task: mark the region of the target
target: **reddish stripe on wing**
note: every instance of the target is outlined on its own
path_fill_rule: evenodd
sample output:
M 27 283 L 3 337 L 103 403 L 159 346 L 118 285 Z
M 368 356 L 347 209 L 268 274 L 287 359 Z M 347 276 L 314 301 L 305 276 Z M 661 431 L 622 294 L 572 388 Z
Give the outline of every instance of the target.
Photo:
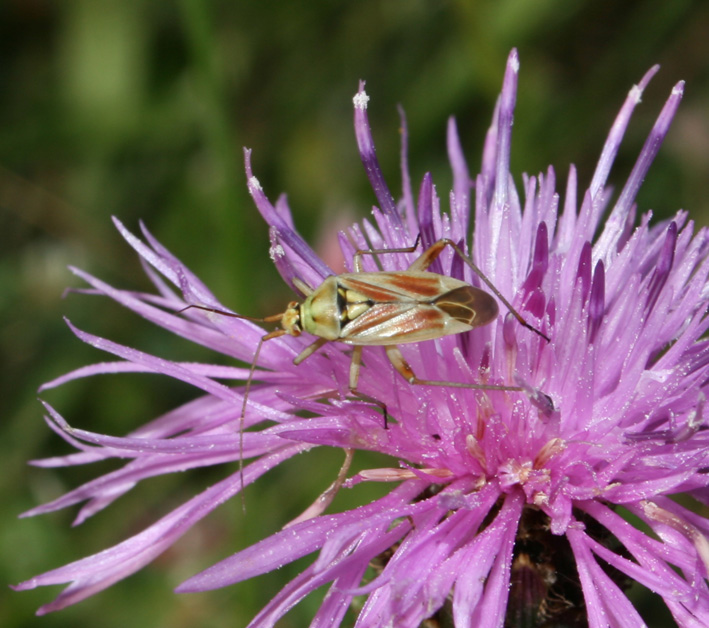
M 420 295 L 426 298 L 433 298 L 439 295 L 441 291 L 441 287 L 439 277 L 432 273 L 430 277 L 414 276 L 402 273 L 397 273 L 390 276 L 387 281 L 392 285 L 407 292 Z

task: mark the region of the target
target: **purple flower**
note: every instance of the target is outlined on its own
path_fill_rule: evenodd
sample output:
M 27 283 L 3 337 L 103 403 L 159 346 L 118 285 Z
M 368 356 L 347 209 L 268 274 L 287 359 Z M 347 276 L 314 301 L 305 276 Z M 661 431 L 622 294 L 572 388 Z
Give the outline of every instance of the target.
M 36 464 L 60 467 L 118 457 L 129 461 L 122 467 L 25 514 L 34 515 L 83 502 L 78 524 L 149 476 L 244 460 L 246 465 L 135 536 L 103 552 L 33 578 L 16 588 L 71 583 L 42 613 L 60 609 L 96 593 L 147 564 L 208 513 L 288 457 L 319 446 L 378 452 L 391 456 L 391 468 L 368 469 L 346 479 L 347 465 L 330 473 L 336 485 L 299 518 L 275 534 L 203 571 L 178 587 L 179 592 L 212 590 L 261 574 L 313 553 L 313 563 L 279 592 L 250 625 L 270 626 L 313 589 L 331 585 L 312 626 L 339 625 L 356 595 L 364 597 L 356 626 L 416 627 L 429 616 L 450 616 L 455 626 L 499 626 L 524 616 L 536 624 L 586 619 L 590 627 L 645 625 L 623 590 L 634 581 L 660 595 L 680 626 L 709 626 L 707 578 L 709 521 L 671 498 L 681 492 L 700 505 L 709 503 L 709 441 L 702 411 L 709 381 L 708 300 L 709 238 L 705 228 L 695 232 L 685 212 L 652 227 L 647 212 L 635 227 L 635 197 L 682 98 L 683 83 L 674 87 L 625 185 L 616 197 L 607 186 L 608 174 L 633 111 L 656 68 L 651 69 L 628 95 L 605 144 L 593 179 L 578 203 L 577 172 L 571 167 L 563 198 L 556 191 L 555 170 L 524 179 L 521 199 L 508 169 L 519 60 L 515 51 L 509 57 L 502 90 L 484 148 L 480 175 L 471 180 L 453 120 L 449 121 L 447 141 L 454 182 L 446 214 L 428 173 L 415 195 L 407 168 L 405 120 L 402 151 L 403 199 L 396 203 L 378 166 L 366 112 L 368 98 L 362 86 L 354 99 L 356 135 L 362 160 L 378 201 L 371 218 L 339 235 L 346 260 L 358 249 L 406 248 L 421 240 L 416 252 L 379 255 L 384 270 L 405 270 L 426 247 L 445 237 L 460 245 L 522 316 L 551 341 L 521 326 L 503 307 L 494 322 L 469 332 L 402 346 L 402 353 L 418 377 L 432 380 L 502 385 L 522 390 L 483 390 L 410 384 L 393 368 L 382 347 L 364 347 L 357 397 L 349 394 L 350 350 L 342 343 L 328 342 L 297 367 L 292 360 L 316 338 L 281 336 L 263 343 L 243 420 L 244 387 L 226 385 L 218 380 L 247 379 L 249 369 L 169 361 L 92 335 L 68 325 L 80 339 L 120 358 L 77 370 L 43 386 L 47 389 L 79 377 L 116 372 L 157 372 L 192 384 L 202 396 L 121 438 L 71 428 L 48 404 L 48 424 L 79 452 Z M 76 269 L 94 292 L 104 294 L 168 330 L 234 358 L 250 363 L 265 331 L 253 322 L 223 315 L 225 308 L 186 267 L 143 229 L 143 242 L 115 221 L 122 235 L 144 260 L 157 294 L 122 291 Z M 272 259 L 286 282 L 301 294 L 333 274 L 298 234 L 284 198 L 271 205 L 253 174 L 246 150 L 247 185 L 270 230 Z M 391 482 L 391 491 L 383 498 L 339 514 L 323 514 L 336 489 L 368 481 Z M 480 285 L 478 279 L 451 249 L 445 249 L 429 270 Z M 374 256 L 363 256 L 364 271 L 378 271 Z M 629 513 L 645 525 L 640 530 L 621 516 Z M 373 399 L 387 407 L 387 426 Z M 189 303 L 217 310 L 182 309 Z

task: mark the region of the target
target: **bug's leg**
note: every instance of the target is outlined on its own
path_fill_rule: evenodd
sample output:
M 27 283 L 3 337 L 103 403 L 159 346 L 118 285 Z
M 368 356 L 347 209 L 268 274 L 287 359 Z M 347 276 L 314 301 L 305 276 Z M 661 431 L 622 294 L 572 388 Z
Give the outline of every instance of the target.
M 413 246 L 400 248 L 380 249 L 372 249 L 366 250 L 362 249 L 358 249 L 353 256 L 353 264 L 355 272 L 362 272 L 361 259 L 363 255 L 372 255 L 392 253 L 410 253 L 416 250 L 419 244 L 421 237 L 419 233 Z
M 419 256 L 408 268 L 409 271 L 423 271 L 427 270 L 440 254 L 449 242 L 453 244 L 451 240 L 443 239 L 434 243 Z
M 514 316 L 521 325 L 540 336 L 549 343 L 551 339 L 542 332 L 527 322 L 511 304 L 500 292 L 489 279 L 473 262 L 468 256 L 466 256 L 459 246 L 449 239 L 441 240 L 450 246 L 463 261 L 471 268 L 506 307 L 510 313 Z
M 349 386 L 350 394 L 376 406 L 380 408 L 383 414 L 384 420 L 384 428 L 388 430 L 388 413 L 386 404 L 369 395 L 364 394 L 357 390 L 363 346 L 354 346 L 351 359 L 349 378 Z
M 314 290 L 313 288 L 298 277 L 293 277 L 293 284 L 297 290 L 301 292 L 304 297 L 309 296 Z
M 394 367 L 411 385 L 419 385 L 451 387 L 484 390 L 499 390 L 504 391 L 525 392 L 524 388 L 517 386 L 494 385 L 488 384 L 477 384 L 436 380 L 426 380 L 418 378 L 408 363 L 403 357 L 399 349 L 396 345 L 389 345 L 385 347 L 387 356 Z
M 329 341 L 323 338 L 319 338 L 304 349 L 294 358 L 293 362 L 296 366 L 302 362 Z
M 349 379 L 349 388 L 351 393 L 356 393 L 361 363 L 362 346 L 354 346 L 353 348 L 350 366 Z

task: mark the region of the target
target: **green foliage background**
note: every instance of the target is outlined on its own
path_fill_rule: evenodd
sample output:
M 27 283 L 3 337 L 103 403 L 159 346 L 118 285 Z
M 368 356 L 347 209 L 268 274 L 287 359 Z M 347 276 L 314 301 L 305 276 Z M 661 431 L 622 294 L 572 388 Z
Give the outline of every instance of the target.
M 8 0 L 0 4 L 0 404 L 0 497 L 0 582 L 13 583 L 116 543 L 139 530 L 227 472 L 221 469 L 149 481 L 76 530 L 71 528 L 71 512 L 17 521 L 17 514 L 96 475 L 96 469 L 42 470 L 26 467 L 26 460 L 68 451 L 44 424 L 36 392 L 38 385 L 68 370 L 105 357 L 75 339 L 61 320 L 63 315 L 90 332 L 175 359 L 214 360 L 214 356 L 171 337 L 104 300 L 73 294 L 62 300 L 64 287 L 79 285 L 65 267 L 71 263 L 127 289 L 149 287 L 135 256 L 115 231 L 108 216 L 115 214 L 133 230 L 140 218 L 232 308 L 258 316 L 278 311 L 289 296 L 267 258 L 267 231 L 246 193 L 241 146 L 252 147 L 256 174 L 271 199 L 286 190 L 298 225 L 309 240 L 324 249 L 338 225 L 366 214 L 374 201 L 353 140 L 351 101 L 359 79 L 367 79 L 372 124 L 383 168 L 393 190 L 399 189 L 397 104 L 403 104 L 409 119 L 411 168 L 415 181 L 430 169 L 444 199 L 450 182 L 445 156 L 446 117 L 456 115 L 471 169 L 475 170 L 510 48 L 518 47 L 522 66 L 511 163 L 516 178 L 554 164 L 562 181 L 572 161 L 579 166 L 581 187 L 588 182 L 604 138 L 629 88 L 655 63 L 663 64 L 634 118 L 612 178 L 620 187 L 673 83 L 687 79 L 685 102 L 641 193 L 638 205 L 664 216 L 686 207 L 700 224 L 707 223 L 709 142 L 708 4 L 699 1 L 631 0 L 616 3 L 566 0 L 382 0 L 287 2 L 272 1 Z M 14 593 L 0 587 L 0 621 L 3 626 L 242 626 L 296 572 L 293 568 L 213 593 L 177 597 L 170 592 L 182 579 L 281 526 L 329 483 L 340 460 L 328 453 L 302 457 L 247 493 L 247 513 L 236 503 L 226 505 L 147 569 L 80 605 L 38 620 L 32 613 L 57 591 Z M 77 382 L 45 395 L 74 426 L 119 435 L 195 394 L 157 376 L 118 376 Z M 281 626 L 305 626 L 317 606 L 317 599 L 296 609 Z M 650 625 L 667 625 L 667 619 L 642 605 Z

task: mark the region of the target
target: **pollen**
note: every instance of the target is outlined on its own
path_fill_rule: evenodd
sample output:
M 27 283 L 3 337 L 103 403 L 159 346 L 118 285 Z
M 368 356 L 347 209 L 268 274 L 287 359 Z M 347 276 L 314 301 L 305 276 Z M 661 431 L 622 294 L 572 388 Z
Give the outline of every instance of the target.
M 353 97 L 353 101 L 355 108 L 362 110 L 366 110 L 370 98 L 365 91 L 361 91 Z
M 257 177 L 253 176 L 251 176 L 248 181 L 248 186 L 250 190 L 255 191 L 261 191 L 262 187 Z
M 285 251 L 280 244 L 275 244 L 269 248 L 269 255 L 272 261 L 276 262 L 279 259 L 283 258 L 285 255 Z

